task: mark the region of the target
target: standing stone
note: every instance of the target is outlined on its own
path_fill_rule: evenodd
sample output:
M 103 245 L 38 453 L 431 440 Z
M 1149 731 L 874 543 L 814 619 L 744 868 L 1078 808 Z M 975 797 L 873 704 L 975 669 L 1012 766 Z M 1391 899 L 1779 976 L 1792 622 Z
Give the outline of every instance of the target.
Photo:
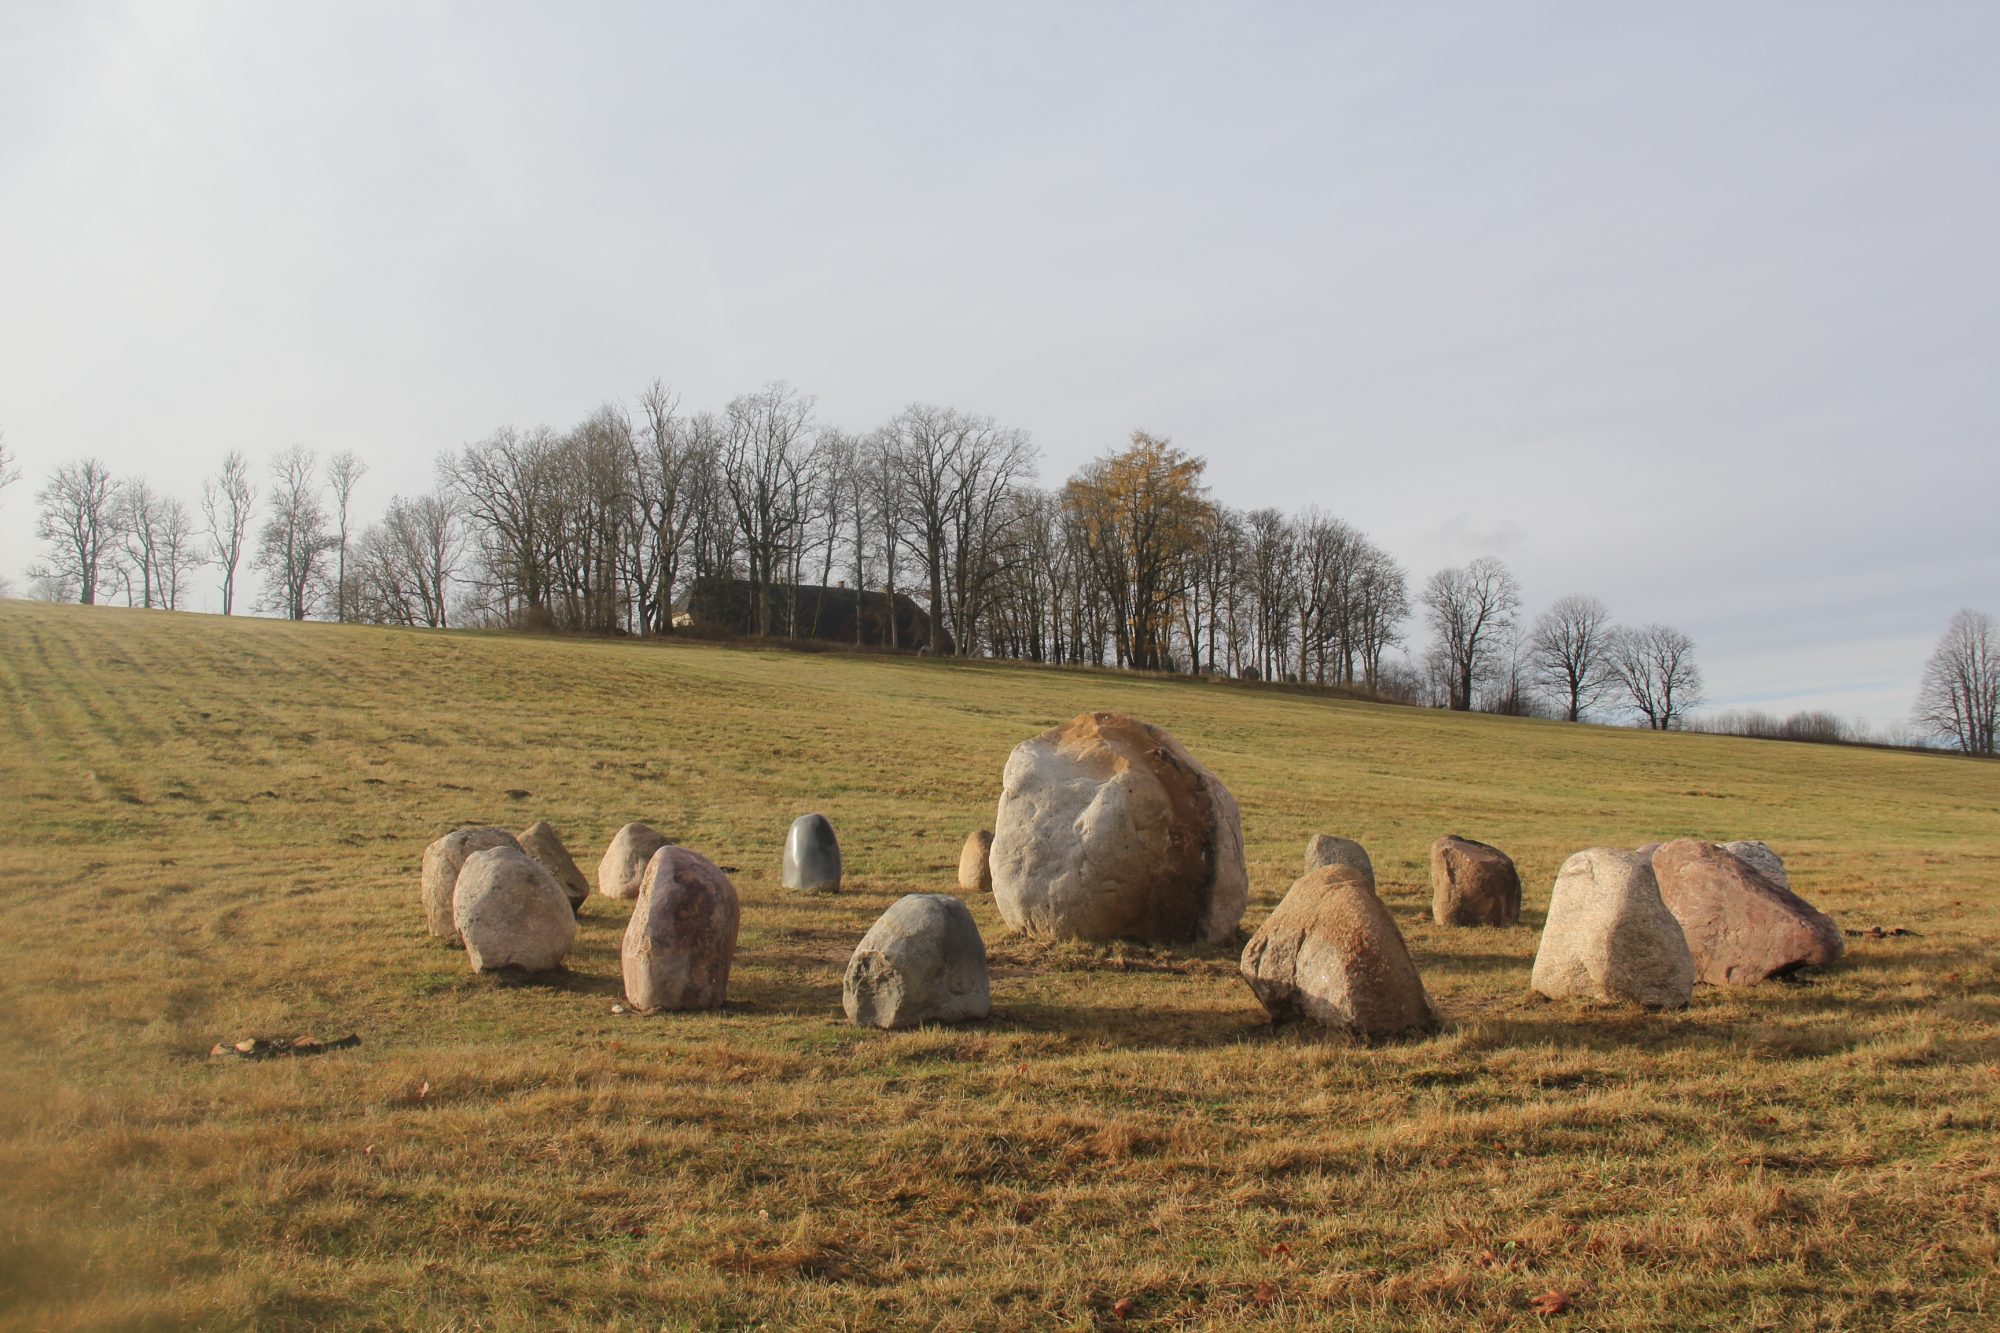
M 1788 874 L 1781 858 L 1764 842 L 1757 840 L 1740 840 L 1722 844 L 1723 848 L 1780 888 L 1790 891 L 1791 887 Z
M 556 831 L 547 821 L 538 821 L 518 835 L 518 841 L 523 851 L 552 875 L 570 903 L 573 914 L 580 910 L 590 891 L 588 883 Z
M 1845 942 L 1832 919 L 1786 888 L 1778 885 L 1718 844 L 1689 839 L 1666 844 L 1653 855 L 1652 864 L 1664 902 L 1682 926 L 1700 982 L 1717 985 L 1748 985 L 1810 965 L 1825 966 L 1840 958 Z
M 832 893 L 839 891 L 842 875 L 841 853 L 833 828 L 823 815 L 813 813 L 798 817 L 790 826 L 783 850 L 781 881 L 783 887 L 803 891 Z
M 961 853 L 958 871 L 958 884 L 962 891 L 983 893 L 992 891 L 992 880 L 990 857 L 993 835 L 990 831 L 980 830 L 969 834 Z
M 1656 1009 L 1683 1009 L 1690 1001 L 1695 974 L 1693 961 L 1679 923 L 1664 905 L 1648 858 L 1635 852 L 1594 847 L 1567 858 L 1555 883 L 1532 974 L 1533 989 L 1552 998 L 1579 998 L 1630 1002 Z
M 1364 875 L 1371 888 L 1376 884 L 1370 857 L 1362 844 L 1351 839 L 1320 834 L 1312 836 L 1306 849 L 1304 868 L 1306 874 L 1319 869 L 1342 867 L 1355 870 Z
M 638 1011 L 720 1008 L 724 1001 L 740 920 L 739 898 L 728 876 L 705 857 L 670 843 L 659 848 L 645 870 L 641 889 L 623 940 L 621 956 L 627 1002 Z
M 456 883 L 466 859 L 476 852 L 502 847 L 521 849 L 511 832 L 497 827 L 476 827 L 456 830 L 432 842 L 424 852 L 421 874 L 421 897 L 429 931 L 435 937 L 457 945 L 460 937 L 454 921 L 453 899 Z
M 990 857 L 995 904 L 1010 927 L 1041 937 L 1218 943 L 1234 938 L 1247 902 L 1247 879 L 1237 805 L 1227 789 L 1167 731 L 1118 712 L 1088 713 L 1016 746 L 1006 765 Z
M 1433 917 L 1436 924 L 1446 926 L 1512 926 L 1518 924 L 1521 904 L 1521 886 L 1515 865 L 1505 853 L 1486 844 L 1456 836 L 1437 839 L 1431 849 L 1431 875 L 1433 890 Z
M 598 873 L 598 891 L 606 897 L 631 901 L 639 896 L 648 864 L 659 849 L 672 844 L 666 837 L 644 823 L 632 822 L 622 827 L 614 837 L 601 860 Z
M 985 1019 L 990 1013 L 990 990 L 984 946 L 971 913 L 962 901 L 948 894 L 913 894 L 904 896 L 880 916 L 858 945 L 844 974 L 843 1005 L 848 1018 L 856 1024 L 890 1029 Z
M 457 878 L 454 900 L 454 922 L 464 941 L 473 971 L 484 972 L 510 967 L 533 973 L 551 969 L 561 964 L 577 932 L 576 914 L 559 882 L 544 866 L 518 848 L 502 846 L 471 854 Z
M 1401 933 L 1368 879 L 1350 867 L 1317 869 L 1298 880 L 1252 937 L 1242 955 L 1240 969 L 1247 984 L 1275 1021 L 1306 1020 L 1371 1041 L 1436 1031 L 1437 1017 Z

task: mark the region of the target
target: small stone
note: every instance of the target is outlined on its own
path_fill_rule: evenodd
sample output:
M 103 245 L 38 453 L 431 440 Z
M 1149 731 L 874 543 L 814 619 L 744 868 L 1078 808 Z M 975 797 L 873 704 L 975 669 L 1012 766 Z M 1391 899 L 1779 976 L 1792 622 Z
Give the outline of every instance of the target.
M 234 1045 L 234 1050 L 240 1054 L 250 1054 L 257 1050 L 260 1045 L 259 1039 L 252 1038 L 238 1041 Z
M 880 916 L 858 945 L 845 972 L 842 1003 L 849 1019 L 859 1025 L 892 1029 L 984 1019 L 990 1015 L 990 991 L 985 950 L 974 919 L 962 900 L 947 894 L 913 894 L 904 896 Z
M 1574 854 L 1564 862 L 1553 889 L 1547 918 L 1533 966 L 1532 988 L 1551 998 L 1579 998 L 1636 1003 L 1653 1009 L 1679 1009 L 1689 1004 L 1695 977 L 1694 965 L 1681 927 L 1662 900 L 1649 859 L 1634 852 L 1594 847 Z
M 598 893 L 614 899 L 630 900 L 638 898 L 645 871 L 650 861 L 660 848 L 671 845 L 666 837 L 644 823 L 632 822 L 619 829 L 601 860 L 598 872 Z
M 740 922 L 739 896 L 726 875 L 706 858 L 685 848 L 667 845 L 658 850 L 644 872 L 640 892 L 623 940 L 621 956 L 627 1003 L 640 1012 L 715 1008 L 723 1005 Z
M 992 888 L 990 857 L 993 835 L 990 831 L 978 830 L 968 835 L 962 850 L 958 871 L 958 886 L 965 892 L 990 892 Z
M 1308 874 L 1319 869 L 1342 867 L 1353 869 L 1361 873 L 1372 888 L 1376 882 L 1371 860 L 1364 846 L 1356 840 L 1319 833 L 1310 839 L 1305 853 L 1304 872 Z
M 1757 840 L 1740 840 L 1722 844 L 1723 848 L 1782 889 L 1790 890 L 1791 886 L 1788 874 L 1781 858 L 1764 842 Z
M 831 824 L 823 815 L 814 813 L 800 816 L 790 827 L 783 849 L 781 881 L 784 888 L 813 892 L 838 892 L 842 878 L 842 863 L 839 845 Z
M 612 1015 L 625 1015 L 628 1011 L 627 1006 L 621 1003 L 615 1003 L 611 1008 Z
M 571 905 L 573 913 L 579 911 L 590 893 L 589 883 L 577 865 L 557 832 L 547 821 L 537 822 L 519 834 L 517 840 L 524 851 L 553 876 Z
M 1517 869 L 1509 856 L 1492 846 L 1455 835 L 1438 839 L 1431 848 L 1431 874 L 1433 890 L 1433 920 L 1440 926 L 1512 926 L 1518 924 L 1521 904 L 1521 888 Z
M 495 827 L 476 827 L 456 830 L 436 840 L 427 847 L 423 857 L 421 877 L 421 892 L 428 928 L 434 937 L 456 944 L 460 939 L 453 918 L 453 899 L 457 878 L 466 859 L 474 853 L 498 847 L 520 848 L 514 836 L 507 830 Z
M 560 885 L 546 868 L 518 848 L 500 847 L 472 854 L 459 875 L 454 902 L 454 918 L 475 973 L 514 967 L 527 972 L 548 971 L 560 965 L 577 933 L 576 916 Z
M 1431 1033 L 1439 1026 L 1435 1012 L 1399 929 L 1367 879 L 1350 867 L 1315 870 L 1298 880 L 1251 938 L 1242 955 L 1240 969 L 1247 984 L 1276 1022 L 1305 1020 L 1370 1041 Z

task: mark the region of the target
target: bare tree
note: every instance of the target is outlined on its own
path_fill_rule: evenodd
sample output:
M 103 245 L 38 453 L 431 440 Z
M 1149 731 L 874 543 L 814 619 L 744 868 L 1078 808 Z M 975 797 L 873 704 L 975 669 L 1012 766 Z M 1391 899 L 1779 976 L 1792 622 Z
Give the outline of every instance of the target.
M 1674 730 L 1685 720 L 1685 714 L 1702 701 L 1702 676 L 1693 656 L 1694 644 L 1688 636 L 1668 625 L 1652 624 L 1616 633 L 1612 655 L 1618 677 L 1633 707 L 1654 730 Z
M 804 485 L 810 447 L 809 436 L 814 400 L 780 381 L 731 401 L 725 412 L 721 466 L 724 495 L 736 525 L 747 564 L 756 633 L 767 637 L 777 632 L 777 583 L 789 568 L 805 522 Z
M 244 552 L 249 524 L 255 501 L 255 492 L 250 478 L 247 460 L 240 451 L 232 451 L 225 456 L 220 473 L 213 480 L 204 481 L 201 504 L 214 563 L 222 569 L 222 611 L 225 616 L 233 613 L 236 574 Z
M 1619 684 L 1612 658 L 1614 629 L 1608 608 L 1597 598 L 1573 594 L 1559 599 L 1535 621 L 1529 636 L 1529 664 L 1534 681 L 1556 701 L 1565 720 L 1577 722 Z
M 327 528 L 314 454 L 302 446 L 293 446 L 272 461 L 271 513 L 260 534 L 260 547 L 254 564 L 265 572 L 267 606 L 293 620 L 304 620 L 316 609 L 326 581 L 322 564 L 337 542 Z
M 167 497 L 159 503 L 156 527 L 156 566 L 160 606 L 170 610 L 180 609 L 184 593 L 183 582 L 186 574 L 204 562 L 197 546 L 198 534 L 190 508 L 179 497 Z
M 49 545 L 48 564 L 33 575 L 42 587 L 74 588 L 77 599 L 83 605 L 94 605 L 98 597 L 100 571 L 117 539 L 114 486 L 108 468 L 101 461 L 93 458 L 60 464 L 38 496 L 40 510 L 36 535 Z
M 1996 751 L 1996 730 L 2000 730 L 2000 629 L 1989 614 L 1967 609 L 1954 614 L 1925 668 L 1912 720 L 1924 734 L 1944 740 L 1968 754 L 1993 755 Z
M 163 519 L 166 498 L 154 491 L 146 478 L 127 478 L 116 488 L 114 510 L 125 568 L 137 576 L 140 587 L 140 606 L 152 608 L 163 581 L 160 570 Z
M 4 490 L 10 484 L 20 479 L 21 473 L 16 457 L 8 449 L 5 442 L 4 432 L 0 432 L 0 490 Z
M 1447 689 L 1450 709 L 1468 711 L 1473 705 L 1475 684 L 1494 667 L 1494 646 L 1508 640 L 1520 602 L 1520 585 L 1504 564 L 1494 557 L 1479 557 L 1464 567 L 1441 570 L 1431 577 L 1422 596 Z
M 338 555 L 335 583 L 336 619 L 344 623 L 348 618 L 346 565 L 349 542 L 350 509 L 354 489 L 367 470 L 366 465 L 351 451 L 343 451 L 332 456 L 326 464 L 325 475 L 334 497 L 335 513 L 335 537 Z

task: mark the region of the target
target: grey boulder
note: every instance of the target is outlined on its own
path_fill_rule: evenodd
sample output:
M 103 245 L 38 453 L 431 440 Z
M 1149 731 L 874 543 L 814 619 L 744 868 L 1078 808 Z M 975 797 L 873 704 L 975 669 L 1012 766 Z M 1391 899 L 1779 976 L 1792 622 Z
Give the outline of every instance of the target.
M 1368 880 L 1350 867 L 1319 869 L 1299 879 L 1248 942 L 1239 967 L 1250 989 L 1276 1022 L 1303 1020 L 1371 1041 L 1435 1032 L 1438 1019 L 1400 931 Z
M 839 845 L 831 824 L 823 815 L 812 813 L 798 817 L 791 825 L 784 845 L 780 881 L 785 888 L 811 892 L 837 892 L 841 885 L 842 863 Z
M 1739 840 L 1721 844 L 1724 849 L 1779 887 L 1789 891 L 1791 886 L 1782 858 L 1761 840 Z
M 990 857 L 993 835 L 990 831 L 979 830 L 969 834 L 962 849 L 958 870 L 958 887 L 967 892 L 990 892 L 992 888 Z
M 502 846 L 470 854 L 458 877 L 454 898 L 454 918 L 474 971 L 486 972 L 508 967 L 538 973 L 560 965 L 577 933 L 576 915 L 561 886 L 545 867 L 519 849 Z
M 589 884 L 555 829 L 546 820 L 537 822 L 516 836 L 522 850 L 553 876 L 568 900 L 573 912 L 579 911 L 590 892 Z
M 948 894 L 911 894 L 900 899 L 879 917 L 857 946 L 845 973 L 842 1004 L 849 1019 L 859 1025 L 890 1029 L 978 1020 L 990 1015 L 990 989 L 984 945 L 970 912 L 962 901 Z
M 474 827 L 457 830 L 437 839 L 426 848 L 422 861 L 420 891 L 428 928 L 434 937 L 456 944 L 460 936 L 454 921 L 453 897 L 457 879 L 467 858 L 476 852 L 502 847 L 520 850 L 519 844 L 509 831 L 495 827 Z
M 627 1002 L 641 1012 L 716 1008 L 723 1005 L 740 923 L 739 898 L 729 877 L 705 857 L 680 846 L 665 845 L 656 852 L 643 874 L 641 890 L 622 941 L 621 960 Z
M 1355 870 L 1364 875 L 1371 886 L 1376 883 L 1371 860 L 1364 846 L 1356 840 L 1319 833 L 1311 838 L 1305 853 L 1304 870 L 1306 874 L 1321 869 L 1343 867 Z
M 1695 976 L 1694 963 L 1681 926 L 1662 900 L 1649 858 L 1636 852 L 1594 847 L 1569 856 L 1557 875 L 1530 982 L 1535 990 L 1552 998 L 1577 998 L 1635 1003 L 1653 1009 L 1681 1009 L 1690 1002 Z
M 598 874 L 598 890 L 601 895 L 620 900 L 632 900 L 639 896 L 647 866 L 658 850 L 671 844 L 666 837 L 644 823 L 632 822 L 619 829 L 601 859 Z

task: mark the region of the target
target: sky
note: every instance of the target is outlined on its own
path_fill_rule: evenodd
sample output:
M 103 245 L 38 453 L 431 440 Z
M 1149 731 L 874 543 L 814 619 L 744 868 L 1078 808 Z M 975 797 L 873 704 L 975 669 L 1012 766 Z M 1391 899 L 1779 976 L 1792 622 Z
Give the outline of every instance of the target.
M 429 486 L 435 458 L 505 424 L 566 426 L 660 377 L 699 409 L 780 378 L 816 395 L 822 422 L 865 431 L 913 400 L 952 405 L 1031 432 L 1049 485 L 1142 427 L 1206 458 L 1214 496 L 1239 507 L 1316 505 L 1363 528 L 1421 582 L 1437 568 L 1495 554 L 1518 573 L 1530 616 L 1569 592 L 1600 596 L 1622 621 L 1673 623 L 1695 639 L 1711 707 L 1822 708 L 1878 726 L 1906 718 L 1924 660 L 1955 609 L 2000 610 L 2000 78 L 2000 8 L 1990 4 L 1007 4 L 117 4 L 14 0 L 0 7 L 0 430 L 27 476 L 0 494 L 0 576 L 34 559 L 34 493 L 57 462 L 91 455 L 191 501 L 226 451 L 355 450 L 371 467 L 356 500 L 365 515 Z

